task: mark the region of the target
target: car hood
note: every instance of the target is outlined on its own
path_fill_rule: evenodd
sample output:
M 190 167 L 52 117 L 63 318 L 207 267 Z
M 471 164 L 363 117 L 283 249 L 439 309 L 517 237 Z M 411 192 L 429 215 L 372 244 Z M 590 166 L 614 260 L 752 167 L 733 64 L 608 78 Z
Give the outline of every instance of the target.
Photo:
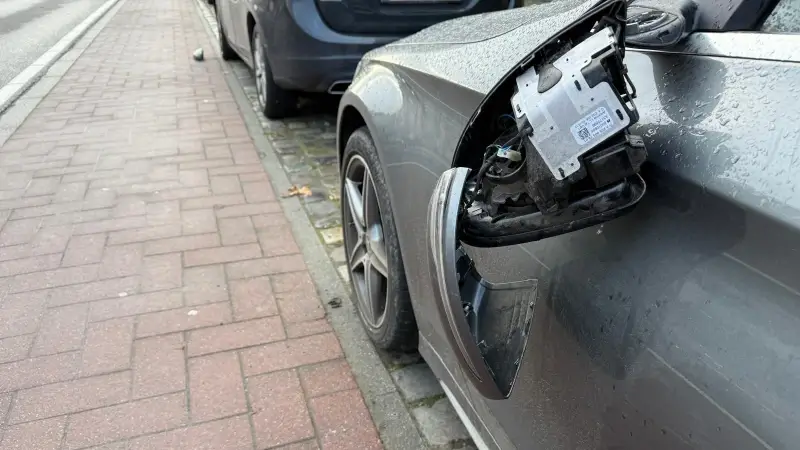
M 504 11 L 468 16 L 439 23 L 410 36 L 367 53 L 364 57 L 365 64 L 376 62 L 424 73 L 468 88 L 486 94 L 508 72 L 553 35 L 577 19 L 588 10 L 603 1 L 593 0 L 557 0 L 552 2 Z

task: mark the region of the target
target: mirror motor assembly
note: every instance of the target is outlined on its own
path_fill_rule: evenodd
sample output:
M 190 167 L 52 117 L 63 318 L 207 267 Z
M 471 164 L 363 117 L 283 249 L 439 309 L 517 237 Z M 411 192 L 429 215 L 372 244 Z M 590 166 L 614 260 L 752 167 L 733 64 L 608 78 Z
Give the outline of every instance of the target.
M 598 25 L 587 38 L 573 46 L 567 41 L 556 47 L 558 51 L 541 60 L 519 76 L 510 102 L 513 113 L 499 117 L 506 122 L 506 131 L 487 148 L 480 168 L 468 181 L 462 211 L 461 239 L 467 244 L 479 247 L 496 247 L 533 241 L 599 224 L 630 211 L 644 194 L 645 184 L 638 172 L 647 155 L 642 138 L 628 133 L 628 128 L 639 120 L 634 102 L 635 90 L 623 62 L 623 50 L 618 44 L 618 37 L 611 27 Z

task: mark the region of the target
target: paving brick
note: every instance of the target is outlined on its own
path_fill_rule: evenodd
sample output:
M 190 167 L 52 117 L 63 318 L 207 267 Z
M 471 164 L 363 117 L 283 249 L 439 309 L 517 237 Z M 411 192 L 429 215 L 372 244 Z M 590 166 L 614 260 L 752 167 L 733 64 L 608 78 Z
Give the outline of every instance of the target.
M 427 364 L 421 363 L 406 366 L 396 370 L 392 371 L 391 375 L 400 393 L 407 402 L 415 402 L 427 398 L 442 395 L 444 391 L 438 380 Z
M 165 430 L 181 426 L 187 423 L 187 414 L 184 393 L 176 393 L 83 412 L 71 416 L 69 425 L 67 429 L 64 449 L 71 450 Z
M 60 181 L 60 177 L 46 177 L 42 178 L 33 178 L 25 191 L 24 196 L 30 197 L 53 194 L 57 191 Z
M 145 254 L 148 255 L 185 251 L 210 247 L 216 247 L 220 245 L 219 235 L 216 233 L 208 233 L 189 236 L 185 236 L 158 240 L 145 243 Z
M 238 217 L 234 218 L 219 219 L 219 225 L 222 243 L 225 246 L 257 242 L 257 238 L 253 224 L 249 217 Z
M 188 251 L 184 253 L 184 263 L 188 267 L 211 264 L 216 264 L 243 260 L 261 258 L 261 248 L 256 244 L 243 244 L 241 245 L 235 245 L 211 248 Z
M 17 275 L 13 279 L 10 284 L 10 292 L 15 293 L 64 286 L 89 282 L 94 281 L 97 277 L 99 265 L 87 265 L 78 267 L 62 268 L 48 271 Z
M 310 275 L 306 270 L 301 272 L 294 272 L 278 274 L 270 276 L 274 293 L 284 293 L 296 290 L 311 291 L 315 291 L 315 285 Z
M 183 287 L 182 274 L 183 273 L 181 255 L 180 253 L 162 254 L 143 258 L 142 281 L 142 291 L 145 292 L 164 290 Z
M 248 165 L 242 165 L 225 167 L 221 167 L 213 168 L 209 169 L 209 174 L 212 175 L 238 174 L 249 173 L 263 173 L 263 167 L 259 164 L 250 164 Z
M 80 352 L 65 353 L 22 360 L 0 365 L 0 392 L 7 392 L 70 379 L 76 375 L 80 361 Z
M 290 443 L 314 436 L 314 432 L 297 373 L 293 370 L 289 370 L 250 378 L 247 382 L 248 386 L 248 393 L 253 410 L 252 420 L 255 430 L 256 441 L 258 448 L 265 448 Z
M 6 277 L 21 274 L 54 269 L 59 266 L 61 255 L 55 254 L 50 255 L 46 255 L 0 262 L 0 277 Z
M 143 245 L 139 243 L 132 243 L 123 245 L 106 247 L 102 259 L 98 276 L 99 279 L 117 278 L 139 274 L 141 270 L 143 253 Z
M 245 183 L 249 182 L 262 181 L 268 181 L 268 177 L 267 177 L 266 173 L 262 172 L 260 173 L 244 173 L 238 175 L 241 182 Z
M 179 170 L 179 179 L 182 185 L 187 187 L 208 186 L 209 184 L 209 178 L 207 170 L 203 169 L 192 169 L 188 170 Z
M 456 413 L 452 405 L 447 398 L 438 399 L 432 406 L 419 406 L 411 411 L 420 429 L 421 433 L 432 446 L 440 447 L 447 445 L 452 441 L 465 440 L 469 438 L 468 432 Z
M 2 444 L 0 442 L 0 450 L 59 450 L 67 418 L 65 416 L 40 421 L 27 423 L 8 427 L 3 436 Z
M 216 195 L 194 198 L 185 199 L 181 200 L 181 210 L 201 209 L 235 205 L 243 204 L 245 201 L 243 194 L 232 194 Z
M 275 294 L 276 299 L 280 313 L 286 323 L 305 322 L 324 318 L 326 314 L 318 297 L 315 291 L 303 290 L 298 290 L 294 291 Z
M 270 257 L 301 253 L 292 233 L 288 226 L 282 227 L 275 227 L 263 230 L 258 232 L 258 240 L 262 248 L 263 253 L 265 257 Z
M 72 233 L 71 226 L 60 225 L 51 225 L 43 224 L 43 226 L 34 238 L 31 244 L 31 252 L 35 255 L 40 255 L 54 253 L 60 253 L 64 252 Z
M 90 311 L 89 320 L 93 322 L 101 321 L 119 317 L 129 316 L 177 308 L 182 306 L 182 295 L 180 291 L 161 291 L 148 293 L 114 298 L 93 302 L 90 307 Z
M 81 349 L 88 313 L 88 305 L 83 303 L 49 309 L 44 317 L 37 337 L 31 351 L 31 356 L 39 356 Z
M 225 301 L 229 299 L 228 292 L 223 265 L 208 265 L 184 269 L 184 286 L 183 291 L 186 305 L 195 305 Z
M 117 199 L 117 203 L 113 210 L 112 216 L 116 217 L 123 217 L 141 215 L 146 214 L 146 202 L 140 198 L 133 196 L 123 197 Z
M 324 449 L 339 450 L 347 450 L 355 448 L 364 449 L 383 449 L 381 442 L 360 392 L 356 389 L 335 393 L 309 400 L 310 406 L 319 434 L 319 439 Z
M 277 226 L 283 226 L 289 224 L 285 217 L 283 213 L 272 213 L 270 214 L 261 214 L 255 215 L 251 217 L 255 227 L 258 230 L 269 228 Z
M 238 358 L 235 352 L 224 352 L 190 359 L 189 364 L 190 396 L 190 414 L 193 422 L 201 422 L 220 418 L 247 411 L 244 386 Z
M 45 310 L 45 305 L 48 293 L 45 291 L 35 291 L 37 292 L 24 293 L 6 296 L 0 303 L 0 338 L 32 333 L 36 332 Z
M 210 183 L 213 194 L 216 195 L 233 194 L 242 192 L 242 187 L 237 175 L 220 175 L 210 177 Z
M 253 203 L 229 206 L 224 205 L 215 209 L 216 215 L 220 218 L 235 217 L 282 212 L 279 202 L 266 202 L 264 203 Z
M 285 325 L 286 333 L 289 338 L 294 338 L 334 331 L 327 319 L 321 319 L 306 322 L 286 323 Z
M 306 264 L 301 255 L 289 255 L 269 258 L 255 259 L 247 261 L 237 262 L 226 264 L 226 273 L 229 279 L 238 279 L 283 273 L 301 271 L 306 269 Z
M 315 440 L 309 440 L 301 442 L 273 448 L 276 450 L 319 450 L 319 446 Z
M 157 202 L 148 204 L 146 209 L 147 221 L 150 226 L 172 225 L 179 225 L 181 221 L 180 203 L 176 200 L 170 200 L 168 201 Z
M 73 231 L 75 235 L 99 233 L 113 231 L 146 227 L 148 224 L 146 217 L 142 216 L 131 216 L 127 217 L 109 219 L 76 224 Z M 97 206 L 98 209 L 104 206 Z
M 82 376 L 87 376 L 121 370 L 130 368 L 131 351 L 133 335 L 133 317 L 126 317 L 92 324 L 88 326 L 85 344 L 82 354 L 81 372 Z
M 173 332 L 182 331 L 210 326 L 219 325 L 231 322 L 231 316 L 230 305 L 226 302 L 210 304 L 146 314 L 139 317 L 137 329 L 137 337 L 144 337 Z
M 0 394 L 0 423 L 5 424 L 6 422 L 6 416 L 9 411 L 13 394 L 9 393 L 10 394 Z
M 245 197 L 248 203 L 254 203 L 271 202 L 277 200 L 271 186 L 268 181 L 261 181 L 259 182 L 255 182 L 245 183 L 243 186 Z
M 33 218 L 29 219 L 13 220 L 7 222 L 5 224 L 0 232 L 0 246 L 6 246 L 27 243 L 31 241 L 38 231 L 38 230 L 41 225 L 41 219 L 37 218 Z
M 181 334 L 158 336 L 135 341 L 134 346 L 133 379 L 133 394 L 134 398 L 148 397 L 177 391 L 185 389 L 185 378 L 184 342 Z
M 269 278 L 264 277 L 241 280 L 234 280 L 230 282 L 231 296 L 233 307 L 233 311 L 235 320 L 243 320 L 273 315 L 278 314 L 278 310 L 274 296 L 273 297 Z
M 246 416 L 242 415 L 165 432 L 139 438 L 132 440 L 130 450 L 144 450 L 159 449 L 182 450 L 250 450 L 253 446 L 249 422 Z
M 108 240 L 108 245 L 115 245 L 147 241 L 180 236 L 182 232 L 181 226 L 177 224 L 161 225 L 129 230 L 116 231 L 109 233 Z
M 115 404 L 128 401 L 130 394 L 131 376 L 129 372 L 118 372 L 110 374 L 45 385 L 18 392 L 9 419 L 10 424 L 43 419 Z
M 80 182 L 66 183 L 67 184 L 62 183 L 57 189 L 53 198 L 53 203 L 72 202 L 83 200 L 88 187 L 88 183 L 84 181 L 78 181 Z
M 20 360 L 26 357 L 35 337 L 36 336 L 32 334 L 17 336 L 0 339 L 0 364 Z
M 52 307 L 104 299 L 119 297 L 121 294 L 125 296 L 138 293 L 139 287 L 139 277 L 130 276 L 132 277 L 126 277 L 73 285 L 54 289 L 49 293 L 48 306 Z
M 342 357 L 342 351 L 336 336 L 332 333 L 327 333 L 271 343 L 241 351 L 244 371 L 246 376 L 275 371 L 311 364 L 317 363 Z
M 207 233 L 213 233 L 217 231 L 217 224 L 213 209 L 195 209 L 197 210 L 182 211 L 182 231 L 184 235 Z
M 61 265 L 65 267 L 97 263 L 101 261 L 106 240 L 106 234 L 92 234 L 88 235 L 74 236 L 70 240 L 63 258 Z
M 216 327 L 210 327 L 190 332 L 188 336 L 188 356 L 195 356 L 257 345 L 285 339 L 285 335 L 282 323 L 279 317 L 270 317 L 248 321 L 232 323 Z
M 346 360 L 339 359 L 310 366 L 300 367 L 298 371 L 307 396 L 312 398 L 332 393 L 346 390 L 357 389 L 350 367 Z

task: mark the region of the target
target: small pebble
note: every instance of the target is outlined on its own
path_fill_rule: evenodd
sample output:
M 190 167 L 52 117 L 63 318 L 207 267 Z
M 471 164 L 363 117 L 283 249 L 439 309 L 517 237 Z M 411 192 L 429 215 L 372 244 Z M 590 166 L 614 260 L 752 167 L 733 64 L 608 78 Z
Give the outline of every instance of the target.
M 199 48 L 195 50 L 193 54 L 193 58 L 197 61 L 203 61 L 204 59 L 204 52 L 202 48 Z

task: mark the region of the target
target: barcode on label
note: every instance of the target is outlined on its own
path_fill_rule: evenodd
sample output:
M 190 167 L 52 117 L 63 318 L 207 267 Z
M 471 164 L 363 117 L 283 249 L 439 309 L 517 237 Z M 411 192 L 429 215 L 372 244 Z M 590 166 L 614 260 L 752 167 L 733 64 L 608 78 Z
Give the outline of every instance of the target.
M 596 142 L 605 136 L 614 131 L 615 123 L 605 107 L 600 106 L 573 124 L 570 128 L 570 130 L 576 142 L 582 146 L 594 141 Z

